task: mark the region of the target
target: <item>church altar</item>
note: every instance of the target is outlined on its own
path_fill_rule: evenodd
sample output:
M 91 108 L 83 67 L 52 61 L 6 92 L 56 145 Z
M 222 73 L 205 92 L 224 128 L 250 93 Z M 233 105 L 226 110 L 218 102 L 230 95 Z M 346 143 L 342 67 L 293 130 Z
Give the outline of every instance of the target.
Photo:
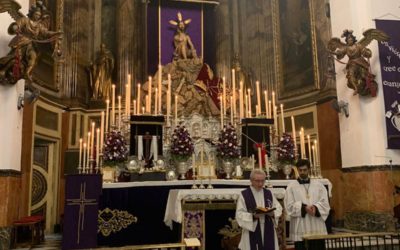
M 181 201 L 185 201 L 186 205 L 193 201 L 198 202 L 212 197 L 215 202 L 229 203 L 229 205 L 220 209 L 204 209 L 202 220 L 205 228 L 205 249 L 219 249 L 215 246 L 220 246 L 222 235 L 217 234 L 219 230 L 230 224 L 229 218 L 235 218 L 235 201 L 239 192 L 250 184 L 250 180 L 234 180 L 213 179 L 201 181 L 205 187 L 211 184 L 214 189 L 191 189 L 194 180 L 155 181 L 133 182 L 103 183 L 102 195 L 99 200 L 99 216 L 98 245 L 113 247 L 131 245 L 156 244 L 180 242 L 183 234 L 182 227 L 182 214 L 191 209 L 186 209 Z M 282 200 L 284 196 L 284 190 L 292 180 L 271 180 L 269 184 L 273 186 L 272 190 L 278 199 Z M 319 180 L 326 186 L 330 195 L 332 186 L 328 179 Z M 200 185 L 201 180 L 197 180 L 195 184 Z M 196 216 L 192 216 L 192 221 L 196 221 Z

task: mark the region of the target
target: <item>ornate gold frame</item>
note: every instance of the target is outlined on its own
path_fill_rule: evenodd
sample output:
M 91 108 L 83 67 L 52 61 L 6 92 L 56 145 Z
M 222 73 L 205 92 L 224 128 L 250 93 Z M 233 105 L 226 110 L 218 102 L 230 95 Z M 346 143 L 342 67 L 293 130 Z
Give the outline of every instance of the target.
M 316 28 L 315 21 L 314 4 L 314 0 L 308 0 L 309 6 L 310 17 L 311 37 L 312 55 L 313 61 L 313 66 L 314 84 L 297 90 L 289 91 L 285 91 L 283 83 L 283 77 L 282 58 L 281 41 L 280 36 L 281 38 L 280 22 L 279 18 L 280 14 L 279 9 L 279 0 L 271 0 L 272 10 L 272 18 L 273 40 L 274 51 L 275 71 L 276 89 L 278 93 L 278 98 L 283 99 L 307 93 L 320 88 L 319 70 L 318 61 L 317 47 Z
M 104 167 L 102 168 L 103 182 L 106 183 L 110 183 L 114 182 L 115 178 L 115 169 L 112 167 Z

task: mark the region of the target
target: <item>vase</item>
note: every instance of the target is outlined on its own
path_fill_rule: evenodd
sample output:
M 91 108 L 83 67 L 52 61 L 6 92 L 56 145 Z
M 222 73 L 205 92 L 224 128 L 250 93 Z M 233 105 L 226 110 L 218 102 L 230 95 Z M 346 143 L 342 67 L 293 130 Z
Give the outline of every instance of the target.
M 282 171 L 283 169 L 283 173 L 286 175 L 286 179 L 290 179 L 290 175 L 292 171 L 292 165 L 288 164 L 286 164 L 285 166 L 284 164 Z
M 182 179 L 183 180 L 187 178 L 185 176 L 188 169 L 188 166 L 187 161 L 178 161 L 176 164 L 176 170 L 179 175 L 179 179 Z
M 223 160 L 223 169 L 226 174 L 226 179 L 231 179 L 231 175 L 233 171 L 233 162 L 230 160 Z

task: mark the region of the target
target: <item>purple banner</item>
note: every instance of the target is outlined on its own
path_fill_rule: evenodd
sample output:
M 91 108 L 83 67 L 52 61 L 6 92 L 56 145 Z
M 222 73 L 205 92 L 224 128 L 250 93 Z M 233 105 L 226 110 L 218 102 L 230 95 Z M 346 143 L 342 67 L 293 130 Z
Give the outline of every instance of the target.
M 376 28 L 383 31 L 392 38 L 387 42 L 378 42 L 381 68 L 383 92 L 384 98 L 386 117 L 386 126 L 388 146 L 389 149 L 400 149 L 400 75 L 400 41 L 398 36 L 400 28 L 400 21 L 394 20 L 376 20 Z
M 200 58 L 202 50 L 201 46 L 202 42 L 201 25 L 201 4 L 195 3 L 169 2 L 171 1 L 161 1 L 161 61 L 162 65 L 172 62 L 174 50 L 174 44 L 173 44 L 176 27 L 168 22 L 171 20 L 177 21 L 177 14 L 179 11 L 182 15 L 183 20 L 191 19 L 190 23 L 186 25 L 186 32 L 190 37 L 198 55 Z

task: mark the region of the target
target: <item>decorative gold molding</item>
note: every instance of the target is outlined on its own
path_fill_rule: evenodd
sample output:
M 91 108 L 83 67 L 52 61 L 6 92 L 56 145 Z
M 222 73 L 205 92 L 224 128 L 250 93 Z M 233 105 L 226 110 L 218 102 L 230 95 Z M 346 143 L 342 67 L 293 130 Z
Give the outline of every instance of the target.
M 126 228 L 131 224 L 133 223 L 137 223 L 138 220 L 139 219 L 126 211 L 114 209 L 112 210 L 108 207 L 102 210 L 99 210 L 98 217 L 98 233 L 101 233 L 103 236 L 108 237 L 111 233 L 115 233 L 120 231 Z

